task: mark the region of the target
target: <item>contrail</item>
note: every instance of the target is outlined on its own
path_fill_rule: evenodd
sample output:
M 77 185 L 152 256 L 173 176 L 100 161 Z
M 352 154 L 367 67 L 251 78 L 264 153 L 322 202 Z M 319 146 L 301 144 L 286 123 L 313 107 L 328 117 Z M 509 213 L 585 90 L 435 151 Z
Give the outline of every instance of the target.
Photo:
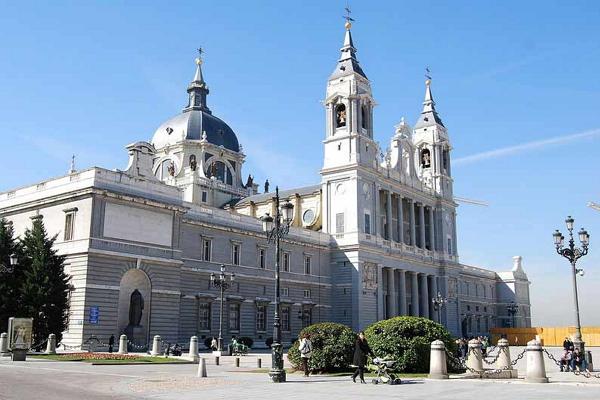
M 524 151 L 542 148 L 547 146 L 574 141 L 591 137 L 600 136 L 600 129 L 594 129 L 574 134 L 562 136 L 536 141 L 521 144 L 483 152 L 455 159 L 453 162 L 454 165 L 463 165 L 489 159 L 513 155 Z

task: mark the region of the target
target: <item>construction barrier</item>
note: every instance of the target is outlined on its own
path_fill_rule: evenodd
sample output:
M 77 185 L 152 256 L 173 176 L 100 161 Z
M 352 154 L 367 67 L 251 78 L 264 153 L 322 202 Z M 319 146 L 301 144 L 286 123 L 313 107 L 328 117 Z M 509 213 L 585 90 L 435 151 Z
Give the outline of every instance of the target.
M 511 346 L 525 346 L 530 341 L 536 339 L 540 341 L 543 346 L 562 346 L 565 337 L 572 337 L 576 331 L 575 327 L 533 327 L 531 328 L 492 328 L 490 331 L 492 338 L 492 343 L 496 343 L 500 338 L 505 337 Z M 587 346 L 600 346 L 600 327 L 582 327 L 582 337 Z

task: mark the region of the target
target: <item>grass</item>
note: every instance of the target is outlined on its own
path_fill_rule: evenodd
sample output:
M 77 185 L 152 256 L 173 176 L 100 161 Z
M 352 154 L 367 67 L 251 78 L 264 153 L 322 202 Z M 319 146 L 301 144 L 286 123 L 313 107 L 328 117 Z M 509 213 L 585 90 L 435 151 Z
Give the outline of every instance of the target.
M 96 358 L 89 358 L 85 357 L 80 354 L 57 354 L 53 355 L 41 354 L 37 354 L 33 355 L 28 355 L 28 358 L 55 361 L 67 361 L 84 362 L 96 364 L 145 364 L 152 363 L 156 364 L 187 363 L 191 361 L 172 358 L 156 357 L 148 356 L 150 357 L 141 356 L 129 357 L 124 359 Z

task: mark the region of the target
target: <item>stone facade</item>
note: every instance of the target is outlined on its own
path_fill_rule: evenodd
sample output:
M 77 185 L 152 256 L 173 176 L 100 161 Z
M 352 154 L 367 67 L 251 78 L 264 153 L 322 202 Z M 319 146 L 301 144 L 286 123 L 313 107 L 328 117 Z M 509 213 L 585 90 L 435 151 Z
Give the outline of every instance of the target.
M 246 156 L 233 131 L 207 108 L 207 88 L 198 59 L 196 73 L 188 89 L 190 101 L 182 113 L 159 126 L 150 143 L 140 142 L 127 146 L 130 160 L 125 171 L 113 171 L 97 167 L 0 194 L 0 214 L 12 222 L 17 234 L 22 234 L 33 216 L 41 215 L 50 234 L 57 235 L 56 249 L 67 256 L 66 268 L 71 280 L 69 327 L 63 338 L 67 345 L 79 345 L 92 334 L 104 339 L 128 330 L 130 295 L 136 289 L 144 299 L 141 322 L 129 333 L 135 343 L 146 344 L 154 334 L 169 342 L 187 343 L 190 336 L 197 335 L 201 340 L 218 335 L 220 310 L 223 305 L 223 331 L 226 342 L 232 335 L 252 337 L 258 347 L 272 336 L 275 250 L 267 242 L 258 217 L 275 211 L 271 193 L 261 193 L 250 175 L 244 184 L 241 169 Z M 428 79 L 422 113 L 413 129 L 403 120 L 398 126 L 385 153 L 373 138 L 373 100 L 370 83 L 359 64 L 348 25 L 339 62 L 327 85 L 325 148 L 320 184 L 280 192 L 296 206 L 289 234 L 282 243 L 282 319 L 284 344 L 291 344 L 303 326 L 320 321 L 337 321 L 359 331 L 375 321 L 398 315 L 416 315 L 440 321 L 456 335 L 486 334 L 491 327 L 510 324 L 505 305 L 514 300 L 519 305 L 516 326 L 530 327 L 529 282 L 518 257 L 511 272 L 500 273 L 459 263 L 456 232 L 456 203 L 452 194 L 451 149 L 448 133 L 436 111 Z M 237 276 L 222 305 L 218 290 L 210 285 L 210 275 L 223 265 Z M 434 309 L 431 298 L 439 292 L 450 301 L 439 312 Z M 89 314 L 92 307 L 99 309 L 98 323 L 90 323 Z

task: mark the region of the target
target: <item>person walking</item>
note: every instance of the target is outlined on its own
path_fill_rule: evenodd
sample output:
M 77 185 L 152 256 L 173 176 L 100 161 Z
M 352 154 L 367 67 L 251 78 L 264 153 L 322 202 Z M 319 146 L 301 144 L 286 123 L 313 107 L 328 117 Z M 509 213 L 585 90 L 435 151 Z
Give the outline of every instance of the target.
M 112 333 L 109 339 L 108 345 L 109 349 L 108 348 L 109 353 L 113 353 L 113 350 L 115 342 L 115 337 Z
M 353 382 L 356 383 L 356 377 L 359 376 L 361 383 L 366 384 L 364 377 L 364 371 L 367 360 L 368 355 L 374 356 L 373 352 L 369 346 L 364 334 L 361 330 L 355 343 L 355 348 L 354 353 L 353 364 L 357 366 L 357 368 L 352 377 Z
M 308 377 L 310 372 L 309 368 L 308 363 L 312 354 L 312 343 L 310 339 L 310 335 L 305 333 L 300 341 L 299 348 L 300 353 L 305 377 Z
M 210 346 L 213 351 L 217 351 L 218 349 L 218 343 L 215 337 L 212 337 L 211 344 Z

